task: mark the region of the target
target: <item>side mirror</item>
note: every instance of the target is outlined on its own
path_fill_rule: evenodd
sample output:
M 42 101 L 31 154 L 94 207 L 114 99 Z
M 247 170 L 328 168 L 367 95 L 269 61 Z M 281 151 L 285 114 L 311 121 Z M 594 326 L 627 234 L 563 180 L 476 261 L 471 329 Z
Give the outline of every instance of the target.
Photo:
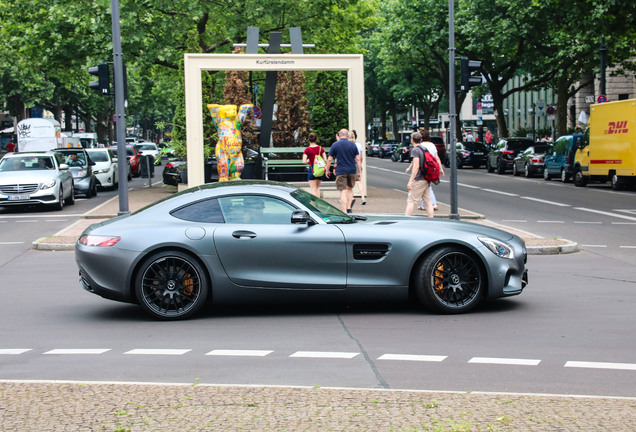
M 65 163 L 61 163 L 63 164 L 60 164 L 60 170 L 69 170 L 69 165 Z
M 115 158 L 112 158 L 112 163 L 116 163 L 118 162 L 118 158 L 117 157 L 113 157 Z
M 291 223 L 294 224 L 309 224 L 311 223 L 311 219 L 308 212 L 303 210 L 296 210 L 292 213 L 291 218 Z

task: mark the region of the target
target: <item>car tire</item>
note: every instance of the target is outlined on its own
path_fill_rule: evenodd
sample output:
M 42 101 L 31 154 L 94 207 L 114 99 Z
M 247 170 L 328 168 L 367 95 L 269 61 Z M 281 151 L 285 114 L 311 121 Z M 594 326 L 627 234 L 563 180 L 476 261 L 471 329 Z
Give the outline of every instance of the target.
M 494 172 L 494 168 L 492 167 L 490 161 L 490 157 L 486 162 L 486 168 L 488 173 L 492 173 Z
M 59 211 L 63 210 L 65 202 L 64 197 L 64 191 L 62 186 L 60 184 L 60 187 L 58 193 L 58 202 L 52 205 L 54 209 Z
M 72 187 L 70 196 L 64 200 L 64 204 L 69 205 L 74 205 L 75 203 L 75 196 L 74 187 L 73 189 Z
M 570 182 L 569 181 L 569 176 L 565 168 L 564 167 L 561 171 L 561 177 L 560 175 L 561 181 L 561 182 L 566 183 Z
M 417 272 L 415 291 L 420 302 L 428 309 L 435 312 L 449 314 L 465 313 L 475 308 L 483 298 L 484 280 L 482 266 L 478 259 L 458 247 L 446 246 L 435 250 L 422 261 Z
M 497 172 L 499 175 L 503 175 L 505 173 L 505 169 L 501 160 L 498 160 L 497 163 Z
M 528 178 L 532 177 L 532 173 L 531 172 L 530 167 L 527 163 L 525 164 L 524 165 L 524 177 Z
M 573 182 L 575 186 L 580 187 L 584 187 L 587 185 L 588 181 L 587 177 L 583 175 L 580 167 L 576 167 L 573 177 Z
M 188 254 L 177 251 L 162 251 L 149 256 L 142 263 L 136 272 L 135 283 L 135 292 L 138 302 L 147 313 L 158 319 L 168 321 L 185 319 L 193 316 L 203 307 L 207 300 L 209 288 L 208 278 L 205 271 L 198 261 Z
M 457 158 L 457 167 L 458 169 L 462 169 L 463 167 L 463 163 L 462 163 L 460 158 Z
M 515 163 L 513 163 L 513 176 L 519 176 L 520 174 L 519 170 L 517 168 L 517 164 Z
M 612 189 L 612 190 L 617 191 L 622 190 L 624 185 L 623 185 L 618 176 L 614 173 L 612 173 L 609 178 L 610 180 L 610 185 Z
M 551 178 L 548 172 L 547 166 L 544 166 L 543 175 L 544 180 L 549 181 L 551 180 Z

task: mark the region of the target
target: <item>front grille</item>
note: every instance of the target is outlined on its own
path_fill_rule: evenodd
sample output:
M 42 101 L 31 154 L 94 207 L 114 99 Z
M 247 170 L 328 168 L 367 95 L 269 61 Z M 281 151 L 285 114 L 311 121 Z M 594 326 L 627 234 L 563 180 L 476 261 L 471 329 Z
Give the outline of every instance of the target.
M 39 186 L 36 182 L 36 184 L 20 184 L 4 185 L 0 185 L 0 192 L 6 195 L 19 194 L 31 194 L 37 191 Z

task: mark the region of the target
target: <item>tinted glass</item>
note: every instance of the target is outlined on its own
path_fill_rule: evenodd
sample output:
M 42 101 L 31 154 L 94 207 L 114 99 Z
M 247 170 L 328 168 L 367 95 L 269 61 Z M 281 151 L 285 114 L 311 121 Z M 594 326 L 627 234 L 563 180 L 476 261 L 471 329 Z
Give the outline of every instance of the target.
M 108 156 L 106 152 L 104 151 L 100 151 L 98 152 L 91 152 L 90 155 L 91 160 L 95 162 L 108 162 Z
M 279 199 L 267 196 L 253 195 L 246 195 L 244 196 L 231 196 L 219 198 L 219 202 L 224 218 L 227 223 L 245 224 L 291 224 L 291 215 L 295 208 L 289 204 Z
M 471 151 L 483 151 L 483 152 L 487 151 L 487 150 L 484 144 L 476 142 L 466 142 L 463 144 L 465 149 Z
M 216 199 L 208 199 L 210 200 L 199 201 L 173 211 L 171 215 L 177 218 L 193 222 L 216 223 L 223 223 L 224 221 L 218 200 Z
M 533 145 L 533 141 L 530 140 L 526 141 L 514 141 L 510 140 L 507 147 L 509 150 L 518 151 L 522 151 L 529 147 Z

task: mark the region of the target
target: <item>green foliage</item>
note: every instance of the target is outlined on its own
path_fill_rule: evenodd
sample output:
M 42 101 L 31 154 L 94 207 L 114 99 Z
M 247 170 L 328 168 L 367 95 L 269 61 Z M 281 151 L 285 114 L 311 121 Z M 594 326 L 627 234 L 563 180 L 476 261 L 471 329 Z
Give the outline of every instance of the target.
M 335 141 L 336 134 L 340 129 L 348 127 L 347 81 L 346 73 L 338 72 L 331 72 L 321 71 L 316 73 L 313 80 L 312 91 L 310 94 L 312 131 L 318 134 L 319 144 L 324 146 L 328 146 Z

